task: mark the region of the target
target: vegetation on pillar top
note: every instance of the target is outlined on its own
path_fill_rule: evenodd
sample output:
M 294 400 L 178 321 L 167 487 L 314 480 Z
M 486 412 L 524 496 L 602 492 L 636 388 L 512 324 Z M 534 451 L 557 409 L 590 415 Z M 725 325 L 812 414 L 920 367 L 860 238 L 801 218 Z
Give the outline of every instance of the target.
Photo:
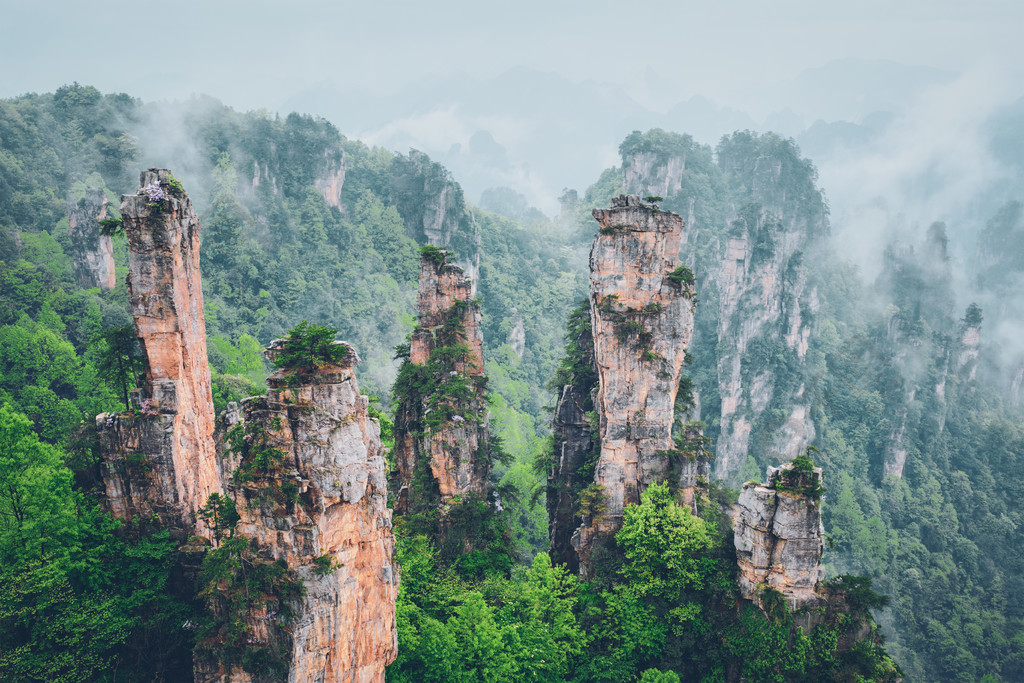
M 790 463 L 782 465 L 774 477 L 769 478 L 768 487 L 777 491 L 804 496 L 813 500 L 819 500 L 823 494 L 825 490 L 821 483 L 821 477 L 820 468 L 817 472 L 815 464 L 806 453 L 797 456 Z M 808 453 L 818 451 L 813 446 L 808 448 Z
M 291 330 L 285 338 L 274 341 L 267 351 L 268 356 L 277 368 L 305 372 L 314 372 L 329 366 L 350 365 L 355 357 L 353 350 L 346 343 L 334 341 L 338 331 L 330 326 L 312 324 L 304 320 Z
M 423 246 L 419 249 L 420 255 L 433 263 L 437 267 L 445 266 L 448 252 L 430 244 Z

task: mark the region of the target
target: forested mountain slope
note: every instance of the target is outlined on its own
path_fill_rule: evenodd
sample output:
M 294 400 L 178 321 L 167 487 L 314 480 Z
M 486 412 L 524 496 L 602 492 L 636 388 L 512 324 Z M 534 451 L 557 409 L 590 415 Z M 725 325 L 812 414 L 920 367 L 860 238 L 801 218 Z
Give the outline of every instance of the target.
M 335 326 L 364 360 L 355 372 L 386 426 L 398 364 L 392 353 L 414 328 L 420 246 L 444 247 L 473 280 L 480 306 L 492 432 L 512 457 L 491 474 L 504 493 L 503 530 L 515 568 L 501 575 L 444 565 L 423 538 L 396 529 L 403 571 L 396 680 L 417 680 L 450 658 L 459 671 L 481 671 L 485 664 L 512 681 L 529 670 L 548 680 L 637 677 L 647 666 L 693 673 L 717 671 L 714 662 L 688 657 L 713 630 L 658 650 L 642 644 L 652 633 L 628 630 L 646 606 L 606 599 L 613 581 L 583 589 L 540 554 L 529 568 L 517 566 L 548 547 L 542 470 L 550 454 L 551 381 L 563 357 L 566 322 L 588 288 L 586 257 L 597 228 L 589 212 L 622 192 L 662 196 L 661 208 L 678 212 L 687 224 L 681 256 L 696 276 L 697 307 L 689 370 L 696 401 L 687 419 L 704 421 L 716 453 L 712 473 L 734 486 L 816 445 L 825 479 L 824 522 L 832 544 L 825 556 L 830 573 L 866 573 L 893 603 L 878 614 L 893 653 L 912 681 L 1024 678 L 1024 572 L 1019 560 L 1022 438 L 1019 357 L 987 332 L 1012 329 L 1023 214 L 1016 203 L 995 211 L 970 261 L 980 309 L 950 289 L 943 229 L 933 226 L 912 248 L 893 244 L 879 282 L 866 282 L 830 248 L 827 203 L 811 164 L 789 140 L 744 132 L 725 137 L 714 151 L 674 132 L 633 133 L 621 144 L 622 166 L 606 171 L 576 203 L 568 193 L 556 221 L 526 210 L 520 198 L 491 195 L 494 214 L 468 205 L 451 174 L 416 151 L 400 155 L 347 139 L 322 118 L 236 112 L 208 98 L 180 104 L 150 104 L 76 85 L 0 102 L 0 418 L 9 453 L 0 470 L 14 497 L 2 494 L 3 668 L 15 678 L 109 679 L 115 663 L 128 677 L 177 679 L 190 669 L 191 634 L 171 625 L 196 617 L 174 565 L 175 546 L 165 536 L 121 533 L 95 506 L 98 472 L 90 424 L 97 413 L 121 409 L 139 371 L 127 307 L 125 238 L 115 232 L 110 246 L 116 286 L 83 289 L 68 214 L 107 202 L 105 215 L 116 218 L 117 195 L 135 192 L 139 168 L 170 167 L 190 190 L 202 223 L 202 276 L 216 409 L 262 390 L 267 370 L 259 349 L 303 320 Z M 810 680 L 834 661 L 780 662 L 767 657 L 756 662 L 782 679 Z M 741 645 L 783 636 L 746 615 L 723 657 L 741 661 Z M 708 507 L 693 548 L 723 548 L 725 530 Z M 721 605 L 722 596 L 679 584 L 680 604 Z M 656 490 L 643 514 L 684 515 Z M 717 555 L 718 564 L 698 576 L 725 585 L 733 565 Z M 15 513 L 23 492 L 41 512 L 30 526 Z M 625 564 L 621 574 L 641 584 L 641 563 Z M 661 614 L 656 636 L 679 626 Z M 721 490 L 716 501 L 731 503 L 736 491 Z M 490 640 L 479 646 L 479 623 Z

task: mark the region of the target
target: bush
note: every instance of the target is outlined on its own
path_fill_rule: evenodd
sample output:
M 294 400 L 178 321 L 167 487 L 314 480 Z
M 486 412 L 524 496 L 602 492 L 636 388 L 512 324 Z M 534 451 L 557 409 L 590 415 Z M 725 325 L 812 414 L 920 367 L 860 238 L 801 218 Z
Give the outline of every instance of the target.
M 306 370 L 316 370 L 328 365 L 338 365 L 346 361 L 353 351 L 345 344 L 334 342 L 337 330 L 325 325 L 313 325 L 304 320 L 287 334 L 273 360 L 274 365 L 282 369 Z

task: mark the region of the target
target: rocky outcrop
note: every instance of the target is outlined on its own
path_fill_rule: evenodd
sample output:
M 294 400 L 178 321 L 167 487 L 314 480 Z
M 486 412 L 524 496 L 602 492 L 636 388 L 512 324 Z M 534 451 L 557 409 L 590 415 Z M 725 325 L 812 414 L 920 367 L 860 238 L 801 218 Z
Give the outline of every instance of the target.
M 108 506 L 116 516 L 146 518 L 157 512 L 167 525 L 187 529 L 211 493 L 221 491 L 213 438 L 214 420 L 199 264 L 199 225 L 189 197 L 166 169 L 151 169 L 141 173 L 139 193 L 122 197 L 121 212 L 129 245 L 128 291 L 136 330 L 145 358 L 145 375 L 141 388 L 132 392 L 132 414 L 97 416 L 102 451 L 109 470 L 105 478 Z
M 506 341 L 520 360 L 522 360 L 526 346 L 526 339 L 524 319 L 514 307 L 511 312 L 512 328 L 509 332 Z
M 107 218 L 107 199 L 105 191 L 100 187 L 85 190 L 84 198 L 76 200 L 69 194 L 66 202 L 75 275 L 79 285 L 84 288 L 100 288 L 106 290 L 114 289 L 115 283 L 115 270 L 111 237 L 101 234 L 99 221 Z
M 395 610 L 398 582 L 397 568 L 392 565 L 393 540 L 390 511 L 387 506 L 386 466 L 378 422 L 368 415 L 368 398 L 359 394 L 354 371 L 359 357 L 349 348 L 345 361 L 310 372 L 281 370 L 270 377 L 268 395 L 245 400 L 239 412 L 228 413 L 224 427 L 226 434 L 220 445 L 225 470 L 231 473 L 227 487 L 240 517 L 236 530 L 256 543 L 259 555 L 269 561 L 283 561 L 289 572 L 304 584 L 305 594 L 290 607 L 291 616 L 282 622 L 267 610 L 249 613 L 249 626 L 256 643 L 284 643 L 286 675 L 280 679 L 295 682 L 384 681 L 384 667 L 397 657 Z M 247 681 L 250 674 L 208 655 L 197 657 L 197 681 Z M 267 352 L 273 356 L 281 345 L 276 341 Z
M 599 453 L 600 444 L 598 419 L 594 404 L 597 378 L 588 308 L 573 312 L 568 325 L 570 354 L 567 360 L 572 372 L 562 387 L 553 417 L 553 460 L 548 473 L 546 500 L 549 525 L 549 551 L 552 561 L 564 565 L 573 573 L 579 572 L 579 558 L 571 542 L 574 533 L 580 524 L 580 499 L 582 490 L 593 482 L 593 467 Z
M 394 389 L 399 405 L 395 426 L 396 441 L 394 486 L 397 493 L 396 510 L 402 514 L 420 506 L 435 507 L 472 493 L 485 499 L 490 466 L 488 416 L 484 391 L 485 384 L 480 306 L 472 297 L 472 285 L 461 268 L 447 262 L 448 252 L 432 249 L 422 254 L 418 304 L 419 322 L 411 337 L 408 360 L 400 372 Z M 436 496 L 428 494 L 423 485 L 412 486 L 420 468 L 436 486 Z M 420 495 L 427 496 L 422 500 L 412 500 Z
M 668 197 L 678 192 L 682 186 L 682 176 L 686 169 L 686 154 L 673 155 L 664 158 L 655 151 L 633 153 L 625 159 L 623 165 L 623 178 L 626 191 L 641 196 L 653 196 Z
M 324 152 L 323 165 L 314 180 L 315 187 L 320 191 L 328 205 L 337 208 L 341 208 L 342 198 L 342 190 L 344 183 L 346 171 L 345 156 L 343 150 L 337 149 L 333 150 L 329 149 Z
M 817 605 L 821 598 L 819 587 L 825 576 L 821 561 L 824 550 L 824 532 L 821 515 L 820 490 L 822 479 L 821 467 L 801 473 L 789 462 L 778 468 L 768 467 L 766 485 L 751 483 L 744 484 L 738 501 L 733 509 L 734 539 L 739 569 L 738 583 L 742 597 L 760 603 L 762 588 L 767 587 L 781 592 L 792 610 Z
M 408 235 L 421 244 L 427 244 L 453 252 L 452 261 L 462 268 L 474 288 L 479 280 L 481 238 L 478 225 L 466 205 L 462 189 L 442 165 L 432 161 L 427 155 L 417 150 L 411 150 L 408 156 L 397 156 L 392 165 L 390 195 L 402 218 Z
M 670 478 L 673 446 L 671 434 L 675 416 L 675 401 L 686 350 L 692 334 L 695 308 L 690 271 L 679 266 L 679 254 L 684 225 L 678 214 L 662 211 L 632 195 L 614 198 L 612 208 L 593 211 L 601 227 L 590 254 L 591 285 L 590 310 L 595 362 L 599 379 L 595 404 L 600 417 L 600 454 L 592 480 L 603 498 L 602 513 L 584 520 L 571 541 L 580 557 L 582 571 L 586 574 L 591 546 L 597 537 L 613 535 L 621 526 L 624 506 L 639 502 L 640 492 L 652 483 Z
M 956 362 L 956 371 L 969 382 L 976 378 L 981 338 L 981 324 L 980 319 L 976 321 L 969 319 L 961 325 L 959 339 L 959 349 Z M 980 311 L 977 317 L 980 318 Z
M 792 458 L 814 440 L 816 433 L 802 386 L 785 396 L 776 394 L 776 375 L 766 367 L 753 367 L 749 351 L 754 344 L 766 345 L 781 342 L 798 363 L 802 363 L 808 350 L 812 329 L 809 323 L 818 307 L 817 294 L 805 281 L 801 250 L 808 238 L 806 230 L 789 228 L 778 215 L 763 207 L 751 206 L 733 222 L 733 235 L 725 243 L 723 259 L 717 272 L 719 299 L 718 336 L 720 352 L 718 359 L 719 392 L 721 399 L 720 431 L 715 462 L 716 476 L 725 479 L 735 478 L 750 451 L 752 431 L 767 408 L 774 403 L 789 413 L 773 438 L 762 446 L 766 456 L 776 460 Z

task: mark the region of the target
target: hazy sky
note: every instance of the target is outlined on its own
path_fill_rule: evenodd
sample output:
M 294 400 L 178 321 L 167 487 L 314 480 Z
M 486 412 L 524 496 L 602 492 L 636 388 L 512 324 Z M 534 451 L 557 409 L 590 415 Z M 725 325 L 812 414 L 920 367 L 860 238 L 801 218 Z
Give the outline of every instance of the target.
M 574 80 L 590 79 L 623 85 L 646 106 L 665 107 L 696 92 L 736 106 L 756 107 L 757 93 L 777 82 L 791 79 L 805 69 L 843 58 L 886 59 L 910 65 L 925 65 L 960 72 L 977 63 L 1001 64 L 1019 80 L 1023 54 L 1024 3 L 1014 0 L 862 0 L 838 3 L 819 0 L 627 2 L 600 0 L 489 2 L 477 0 L 330 2 L 263 0 L 90 1 L 0 0 L 0 96 L 49 91 L 74 80 L 108 91 L 124 91 L 148 99 L 179 98 L 205 92 L 239 108 L 275 108 L 297 90 L 317 85 L 387 91 L 418 80 L 461 73 L 483 78 L 520 65 L 556 72 Z

